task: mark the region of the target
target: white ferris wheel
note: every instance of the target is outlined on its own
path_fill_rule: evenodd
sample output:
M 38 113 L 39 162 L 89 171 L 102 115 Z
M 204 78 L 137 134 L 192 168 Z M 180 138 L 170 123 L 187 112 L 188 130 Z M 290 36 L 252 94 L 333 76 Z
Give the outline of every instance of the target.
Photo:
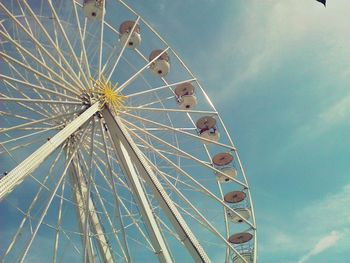
M 0 0 L 0 164 L 0 262 L 222 262 L 247 263 L 256 262 L 257 241 L 255 219 L 249 186 L 236 149 L 218 113 L 196 78 L 178 55 L 147 21 L 121 0 Z

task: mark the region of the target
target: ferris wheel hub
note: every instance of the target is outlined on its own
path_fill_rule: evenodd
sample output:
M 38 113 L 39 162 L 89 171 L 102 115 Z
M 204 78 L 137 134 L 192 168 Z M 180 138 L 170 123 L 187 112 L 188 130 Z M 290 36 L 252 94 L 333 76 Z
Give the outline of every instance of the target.
M 124 106 L 124 102 L 126 101 L 127 97 L 125 96 L 120 92 L 116 91 L 117 83 L 113 86 L 109 80 L 107 80 L 103 75 L 97 80 L 93 80 L 94 84 L 94 89 L 92 93 L 91 99 L 92 101 L 90 102 L 99 101 L 102 109 L 105 105 L 106 105 L 116 113 L 121 110 Z

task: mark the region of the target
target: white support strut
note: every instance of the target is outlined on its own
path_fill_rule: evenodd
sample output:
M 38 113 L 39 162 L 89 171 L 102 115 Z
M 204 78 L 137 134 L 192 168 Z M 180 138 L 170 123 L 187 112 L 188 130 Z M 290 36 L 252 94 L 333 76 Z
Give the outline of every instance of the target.
M 79 169 L 76 157 L 75 157 L 72 162 L 70 167 L 71 171 L 72 191 L 74 194 L 74 198 L 77 205 L 76 208 L 77 215 L 80 228 L 82 233 L 87 234 L 84 232 L 86 221 L 86 216 L 84 207 L 84 200 L 86 199 L 88 188 L 84 177 L 80 169 Z M 96 208 L 90 196 L 89 198 L 88 205 L 88 213 L 90 226 L 95 237 L 98 249 L 100 250 L 100 254 L 103 259 L 103 262 L 108 263 L 114 263 L 113 259 L 111 249 L 108 244 L 107 238 L 104 232 L 98 216 L 96 212 Z M 91 263 L 95 262 L 91 239 L 89 236 L 86 240 L 86 237 L 82 236 L 82 241 L 88 240 L 89 244 L 87 246 L 87 262 Z
M 132 161 L 133 156 L 130 156 L 130 146 L 126 143 L 128 142 L 112 114 L 108 109 L 104 109 L 102 112 L 108 128 L 110 132 L 111 138 L 119 160 L 121 168 L 128 180 L 128 183 L 134 194 L 136 203 L 137 203 L 149 234 L 152 245 L 158 258 L 160 263 L 169 263 L 173 262 L 167 247 L 155 218 L 151 207 L 148 201 L 146 194 L 143 189 L 139 178 Z
M 164 242 L 162 236 L 156 223 L 152 224 L 154 217 L 151 212 L 150 216 L 145 215 L 147 209 L 150 209 L 147 199 L 139 195 L 141 194 L 145 195 L 141 186 L 137 186 L 140 182 L 134 167 L 135 166 L 140 175 L 151 189 L 154 195 L 171 223 L 176 231 L 180 239 L 193 258 L 194 262 L 210 262 L 210 261 L 204 250 L 189 228 L 167 193 L 166 192 L 141 152 L 133 141 L 123 124 L 118 116 L 113 116 L 107 107 L 103 109 L 102 114 L 105 120 L 121 165 L 122 169 L 128 171 L 124 173 L 127 176 L 136 197 L 138 197 L 136 201 L 144 205 L 143 218 L 149 231 L 149 226 L 155 235 L 151 238 L 152 242 Z M 160 255 L 164 255 L 166 251 L 162 250 L 160 254 L 158 254 L 160 262 L 170 262 L 165 258 L 161 258 Z M 160 235 L 160 239 L 156 238 Z
M 60 131 L 48 141 L 29 156 L 19 164 L 5 176 L 0 180 L 0 201 L 27 177 L 56 149 L 71 135 L 97 112 L 100 108 L 99 103 L 95 103 L 74 120 L 68 124 L 65 128 Z

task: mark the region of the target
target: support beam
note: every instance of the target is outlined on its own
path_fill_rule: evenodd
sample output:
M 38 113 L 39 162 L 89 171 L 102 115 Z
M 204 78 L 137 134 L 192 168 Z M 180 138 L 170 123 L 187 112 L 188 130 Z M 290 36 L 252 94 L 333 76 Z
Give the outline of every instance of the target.
M 18 165 L 10 172 L 7 175 L 0 179 L 0 201 L 9 193 L 36 169 L 42 162 L 70 136 L 81 126 L 95 114 L 100 108 L 99 103 L 95 103 L 78 117 L 70 123 L 53 137 Z
M 153 215 L 149 209 L 151 209 L 141 185 L 141 183 L 136 172 L 135 167 L 147 184 L 152 190 L 154 195 L 183 243 L 193 258 L 195 262 L 211 262 L 198 241 L 189 228 L 179 212 L 161 184 L 141 152 L 135 144 L 118 116 L 114 117 L 107 107 L 102 112 L 108 128 L 123 171 L 127 177 L 134 193 L 138 204 L 142 212 L 143 217 L 150 235 L 154 234 L 151 239 L 154 246 L 157 249 L 161 248 L 160 246 L 164 242 L 158 226 Z M 165 257 L 168 250 L 163 250 L 158 254 L 160 262 L 169 262 Z M 164 243 L 164 248 L 166 248 Z
M 85 246 L 85 240 L 88 240 L 88 244 L 86 244 L 87 250 L 87 262 L 90 263 L 96 262 L 95 261 L 93 250 L 91 237 L 84 237 L 87 233 L 84 231 L 86 226 L 85 225 L 86 217 L 84 200 L 86 200 L 88 188 L 86 182 L 79 165 L 77 158 L 74 158 L 70 168 L 71 172 L 72 191 L 74 194 L 74 200 L 77 204 L 76 208 L 78 220 L 81 232 L 83 233 L 82 238 L 83 245 Z M 113 263 L 112 252 L 108 244 L 107 238 L 104 232 L 98 216 L 96 212 L 96 207 L 89 195 L 88 206 L 88 212 L 90 227 L 92 231 L 95 236 L 96 242 L 102 258 L 104 263 Z
M 105 108 L 102 112 L 109 130 L 110 133 L 114 148 L 117 154 L 121 169 L 127 178 L 130 189 L 131 188 L 134 195 L 135 202 L 137 203 L 150 238 L 152 245 L 159 260 L 159 262 L 165 263 L 169 263 L 173 262 L 161 232 L 155 218 L 147 197 L 135 168 L 134 165 L 136 161 L 133 153 L 134 153 L 127 140 L 123 132 L 120 128 L 119 124 L 115 118 L 114 118 L 109 110 Z

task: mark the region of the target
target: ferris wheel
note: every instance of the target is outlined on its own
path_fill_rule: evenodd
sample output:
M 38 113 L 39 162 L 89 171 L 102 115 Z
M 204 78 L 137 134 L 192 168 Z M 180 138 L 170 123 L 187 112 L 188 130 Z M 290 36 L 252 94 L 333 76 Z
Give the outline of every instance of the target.
M 0 262 L 222 262 L 247 263 L 256 262 L 257 246 L 256 226 L 249 185 L 236 149 L 220 116 L 196 78 L 178 55 L 147 21 L 121 0 L 44 0 L 38 1 L 16 0 L 1 0 L 0 5 L 0 169 Z

